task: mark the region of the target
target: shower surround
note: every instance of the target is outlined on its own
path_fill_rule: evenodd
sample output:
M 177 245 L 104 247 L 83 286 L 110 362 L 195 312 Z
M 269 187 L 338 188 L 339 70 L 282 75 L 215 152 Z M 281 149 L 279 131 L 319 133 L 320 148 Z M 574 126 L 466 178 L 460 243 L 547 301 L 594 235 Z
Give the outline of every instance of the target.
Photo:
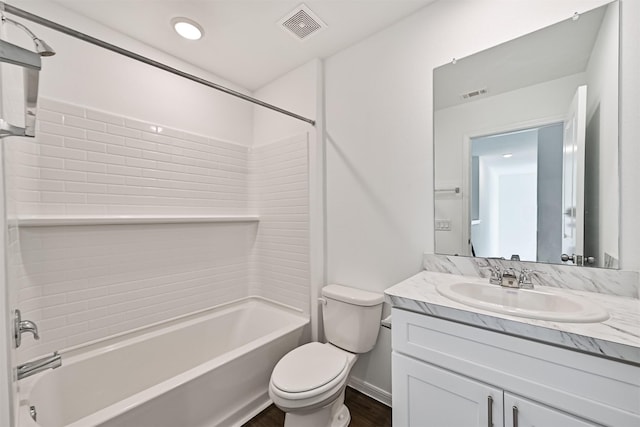
M 250 295 L 260 295 L 309 312 L 309 243 L 308 134 L 303 134 L 253 148 L 89 108 L 41 98 L 36 140 L 8 139 L 6 167 L 9 231 L 9 282 L 18 293 L 16 307 L 21 309 L 24 317 L 39 323 L 41 341 L 25 340 L 17 355 L 20 362 L 55 350 L 81 345 L 95 340 Z M 159 215 L 184 221 L 176 224 L 20 226 L 20 218 L 106 218 L 124 215 L 146 217 Z M 259 221 L 240 221 L 189 223 L 184 217 L 259 215 Z

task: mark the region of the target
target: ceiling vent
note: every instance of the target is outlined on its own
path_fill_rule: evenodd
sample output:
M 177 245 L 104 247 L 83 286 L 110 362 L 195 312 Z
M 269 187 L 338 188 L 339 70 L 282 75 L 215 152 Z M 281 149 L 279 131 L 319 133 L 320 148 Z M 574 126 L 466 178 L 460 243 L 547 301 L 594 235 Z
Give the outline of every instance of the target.
M 295 38 L 300 41 L 305 41 L 328 27 L 320 18 L 305 5 L 301 4 L 281 19 L 278 23 L 286 32 Z
M 478 96 L 486 94 L 488 92 L 486 88 L 481 88 L 483 89 L 480 89 L 468 92 L 461 95 L 463 99 L 467 100 Z

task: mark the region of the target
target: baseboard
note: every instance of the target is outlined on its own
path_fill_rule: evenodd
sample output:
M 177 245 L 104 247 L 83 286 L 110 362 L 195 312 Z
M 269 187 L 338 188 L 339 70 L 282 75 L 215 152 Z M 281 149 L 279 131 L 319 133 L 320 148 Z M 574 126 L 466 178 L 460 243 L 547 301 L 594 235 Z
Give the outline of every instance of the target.
M 387 406 L 392 407 L 392 397 L 390 393 L 382 389 L 367 382 L 357 378 L 351 377 L 349 380 L 348 385 L 353 388 L 362 393 L 386 405 Z
M 256 416 L 273 403 L 266 392 L 255 398 L 253 399 L 236 412 L 225 419 L 220 425 L 232 427 L 240 427 Z

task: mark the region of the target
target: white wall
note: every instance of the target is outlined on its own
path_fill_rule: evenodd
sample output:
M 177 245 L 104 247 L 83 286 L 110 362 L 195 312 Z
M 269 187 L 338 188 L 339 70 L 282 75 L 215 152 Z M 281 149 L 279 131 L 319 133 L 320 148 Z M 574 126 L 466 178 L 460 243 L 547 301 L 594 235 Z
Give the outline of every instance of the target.
M 604 253 L 619 259 L 618 247 L 619 243 L 619 205 L 618 124 L 617 120 L 618 114 L 618 42 L 619 27 L 618 23 L 619 5 L 614 2 L 608 9 L 605 15 L 587 67 L 587 122 L 591 121 L 596 111 L 600 114 L 596 119 L 599 124 L 599 135 L 594 137 L 599 146 L 598 159 L 599 179 L 598 184 L 599 204 L 596 208 L 600 215 L 598 232 L 599 254 L 584 254 L 597 257 L 599 265 L 603 267 Z
M 536 143 L 537 132 L 527 132 L 514 135 L 497 136 L 507 143 L 504 148 L 513 147 L 515 153 L 512 158 L 505 159 L 495 152 L 482 154 L 482 144 L 489 145 L 494 138 L 474 140 L 474 155 L 479 155 L 480 175 L 479 196 L 481 200 L 480 207 L 479 223 L 473 226 L 471 239 L 477 257 L 501 257 L 508 259 L 516 253 L 523 260 L 535 260 L 537 243 L 537 189 L 536 152 L 526 152 L 518 149 L 518 145 L 532 144 L 522 141 L 526 138 Z
M 637 40 L 640 40 L 640 26 L 636 24 L 640 13 L 640 2 L 632 0 L 621 0 L 621 35 L 620 105 L 620 149 L 619 160 L 621 179 L 620 199 L 621 213 L 620 227 L 622 231 L 620 245 L 620 260 L 622 268 L 631 270 L 640 271 L 640 223 L 637 219 L 637 213 L 640 209 L 640 192 L 637 185 L 640 180 L 640 169 L 637 165 L 640 161 L 640 146 L 637 142 L 640 138 L 640 51 L 637 47 Z
M 315 120 L 317 116 L 318 100 L 321 95 L 317 85 L 321 70 L 321 64 L 319 60 L 312 60 L 293 70 L 255 91 L 253 96 L 263 101 L 275 104 L 279 107 L 293 112 L 307 118 Z M 253 145 L 261 145 L 295 135 L 309 132 L 314 134 L 314 127 L 307 123 L 256 105 L 254 109 Z
M 379 291 L 419 271 L 421 267 L 421 252 L 433 252 L 432 77 L 432 69 L 455 58 L 460 58 L 567 18 L 578 12 L 604 4 L 602 0 L 575 0 L 559 2 L 533 0 L 513 2 L 489 0 L 437 1 L 397 24 L 333 56 L 326 60 L 327 198 L 327 280 Z M 390 391 L 390 341 L 383 333 L 376 349 L 359 362 L 353 372 L 356 377 L 383 390 Z
M 500 175 L 499 182 L 499 250 L 498 255 L 506 259 L 510 259 L 512 255 L 517 254 L 523 260 L 536 260 L 537 238 L 537 173 L 533 173 L 505 173 Z

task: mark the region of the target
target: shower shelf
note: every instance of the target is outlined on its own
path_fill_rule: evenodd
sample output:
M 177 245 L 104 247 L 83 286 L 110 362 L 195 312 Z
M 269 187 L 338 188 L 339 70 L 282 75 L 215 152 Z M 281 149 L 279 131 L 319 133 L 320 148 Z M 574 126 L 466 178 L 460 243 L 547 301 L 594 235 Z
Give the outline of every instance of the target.
M 95 225 L 116 225 L 139 224 L 170 224 L 193 223 L 223 223 L 258 222 L 260 218 L 256 215 L 177 215 L 65 215 L 36 215 L 21 217 L 7 221 L 22 227 L 68 226 Z

